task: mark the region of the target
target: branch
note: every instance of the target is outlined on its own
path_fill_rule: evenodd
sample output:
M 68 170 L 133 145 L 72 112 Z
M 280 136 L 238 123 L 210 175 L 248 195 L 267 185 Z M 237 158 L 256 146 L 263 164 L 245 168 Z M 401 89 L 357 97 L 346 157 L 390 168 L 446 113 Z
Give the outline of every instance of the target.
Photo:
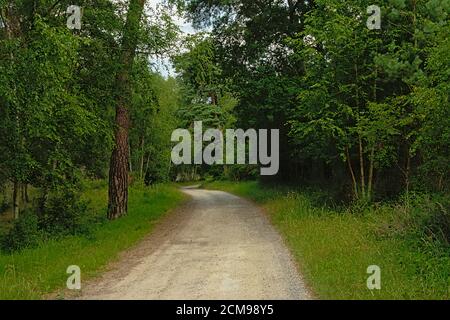
M 3 14 L 3 10 L 0 9 L 0 18 L 5 29 L 8 29 L 8 27 L 5 16 Z
M 48 16 L 59 3 L 61 3 L 62 0 L 57 0 L 49 9 L 45 15 L 46 16 Z

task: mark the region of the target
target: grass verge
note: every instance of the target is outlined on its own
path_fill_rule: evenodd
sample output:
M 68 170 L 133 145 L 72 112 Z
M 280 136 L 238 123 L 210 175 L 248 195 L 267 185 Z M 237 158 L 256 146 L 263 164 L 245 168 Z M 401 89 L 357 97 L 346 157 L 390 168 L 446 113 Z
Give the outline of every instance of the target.
M 46 242 L 36 248 L 23 250 L 13 254 L 0 254 L 0 299 L 41 299 L 45 295 L 65 286 L 68 275 L 65 271 L 69 265 L 77 265 L 81 268 L 82 280 L 98 275 L 108 263 L 117 257 L 118 253 L 132 246 L 150 232 L 158 219 L 171 209 L 180 204 L 184 197 L 175 186 L 167 185 L 159 185 L 152 187 L 130 188 L 128 215 L 118 220 L 109 222 L 99 219 L 89 236 L 72 236 Z M 107 191 L 106 185 L 100 183 L 89 187 L 83 196 L 90 200 L 90 213 L 101 218 L 106 214 Z
M 308 284 L 319 299 L 450 299 L 450 253 L 448 249 L 437 244 L 431 240 L 383 231 L 392 229 L 397 217 L 402 214 L 394 207 L 385 206 L 381 208 L 359 213 L 337 210 L 318 206 L 307 192 L 293 191 L 286 188 L 265 187 L 255 182 L 214 182 L 203 185 L 207 188 L 224 190 L 256 201 L 266 209 L 273 223 L 282 235 L 295 258 Z M 381 268 L 381 290 L 371 290 L 367 289 L 367 267 L 374 264 Z

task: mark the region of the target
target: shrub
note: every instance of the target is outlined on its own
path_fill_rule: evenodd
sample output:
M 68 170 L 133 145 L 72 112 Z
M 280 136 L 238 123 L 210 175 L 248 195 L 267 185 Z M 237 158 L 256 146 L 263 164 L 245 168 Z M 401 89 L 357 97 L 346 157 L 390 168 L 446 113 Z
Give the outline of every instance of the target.
M 75 189 L 68 187 L 64 187 L 56 190 L 47 195 L 45 201 L 42 201 L 43 205 L 40 210 L 39 221 L 39 228 L 52 236 L 59 235 L 66 235 L 85 234 L 89 232 L 89 219 L 87 213 L 87 202 L 80 199 L 79 192 Z
M 5 197 L 0 200 L 0 213 L 2 213 L 8 209 L 9 208 L 9 204 L 6 198 L 7 197 Z
M 450 246 L 450 201 L 449 197 L 434 195 L 435 196 L 423 195 L 424 196 L 415 197 L 413 201 L 412 213 L 414 221 L 420 233 L 447 246 Z
M 20 217 L 14 224 L 11 230 L 4 237 L 1 242 L 1 246 L 4 251 L 9 252 L 31 247 L 35 247 L 43 237 L 43 233 L 39 230 L 38 225 L 38 217 L 34 213 L 25 211 Z
M 425 245 L 433 244 L 450 247 L 450 200 L 448 196 L 434 194 L 418 193 L 412 192 L 402 198 L 397 204 L 391 205 L 385 204 L 375 209 L 371 218 L 377 222 L 377 234 L 383 236 L 391 236 L 395 235 L 405 237 Z M 373 211 L 368 210 L 369 213 Z
M 227 179 L 234 181 L 252 180 L 258 178 L 259 176 L 259 167 L 255 165 L 229 165 L 224 173 L 224 177 Z

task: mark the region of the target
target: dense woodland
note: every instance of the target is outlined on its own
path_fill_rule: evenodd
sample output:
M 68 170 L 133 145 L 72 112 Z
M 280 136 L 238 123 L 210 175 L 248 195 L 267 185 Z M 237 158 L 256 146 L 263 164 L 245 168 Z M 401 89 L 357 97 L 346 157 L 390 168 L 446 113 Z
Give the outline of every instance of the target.
M 145 0 L 116 1 L 101 0 L 0 0 L 0 166 L 1 210 L 12 214 L 16 221 L 27 219 L 49 233 L 77 233 L 87 206 L 79 197 L 86 180 L 109 179 L 109 207 L 105 215 L 114 220 L 127 213 L 128 185 L 206 178 L 238 180 L 259 178 L 256 166 L 172 166 L 170 133 L 176 128 L 192 128 L 193 121 L 200 120 L 212 128 L 255 128 L 280 129 L 280 172 L 266 182 L 321 189 L 338 203 L 367 205 L 429 195 L 440 197 L 438 224 L 446 242 L 450 240 L 449 192 L 450 182 L 450 27 L 449 22 L 450 0 L 325 1 L 275 0 L 187 0 L 169 1 L 153 10 Z M 81 30 L 68 30 L 66 8 L 73 3 L 83 8 Z M 370 30 L 366 25 L 368 5 L 381 6 L 381 30 Z M 176 10 L 200 31 L 192 35 L 182 34 L 172 18 Z M 154 66 L 155 58 L 171 58 L 176 75 L 165 77 Z M 6 247 L 15 247 L 15 227 L 5 239 Z
M 381 30 L 371 30 L 366 27 L 367 15 L 365 11 L 372 1 L 188 1 L 184 7 L 189 17 L 199 26 L 209 26 L 213 31 L 202 39 L 194 38 L 195 47 L 178 60 L 181 78 L 197 99 L 206 99 L 218 107 L 219 113 L 228 115 L 222 121 L 235 120 L 237 126 L 248 128 L 278 128 L 282 131 L 281 146 L 281 172 L 276 179 L 299 184 L 310 182 L 338 188 L 344 198 L 351 199 L 378 200 L 395 196 L 413 189 L 442 192 L 448 188 L 450 168 L 449 153 L 449 123 L 450 119 L 448 75 L 450 65 L 449 48 L 448 1 L 381 1 Z M 191 113 L 200 107 L 196 99 L 190 99 L 192 106 L 187 109 Z M 209 107 L 205 106 L 196 116 L 201 118 Z M 230 105 L 230 96 L 237 100 Z

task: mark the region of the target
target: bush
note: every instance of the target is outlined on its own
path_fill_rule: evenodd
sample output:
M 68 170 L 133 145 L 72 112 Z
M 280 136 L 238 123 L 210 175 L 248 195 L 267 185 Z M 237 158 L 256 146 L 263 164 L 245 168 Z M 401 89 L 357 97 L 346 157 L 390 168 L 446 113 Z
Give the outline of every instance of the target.
M 2 249 L 7 252 L 10 252 L 36 246 L 43 237 L 43 233 L 39 230 L 38 225 L 38 217 L 34 213 L 25 211 L 20 217 L 14 224 L 12 228 L 6 236 L 2 239 L 1 244 Z
M 39 228 L 52 236 L 61 235 L 68 235 L 85 234 L 89 232 L 89 224 L 87 212 L 87 203 L 81 199 L 78 191 L 72 188 L 66 188 L 60 188 L 50 193 L 42 203 L 43 203 L 39 217 Z
M 229 165 L 231 166 L 227 166 L 227 170 L 224 173 L 224 177 L 229 180 L 236 181 L 253 180 L 258 178 L 259 176 L 259 167 L 256 165 Z
M 42 196 L 40 200 L 40 207 L 36 209 L 22 212 L 18 220 L 14 222 L 13 226 L 9 232 L 5 235 L 1 241 L 1 247 L 4 251 L 9 252 L 17 251 L 29 247 L 33 247 L 37 245 L 39 241 L 60 236 L 75 235 L 83 234 L 89 236 L 91 233 L 91 225 L 95 225 L 97 217 L 89 216 L 87 202 L 80 199 L 80 194 L 74 187 L 62 187 Z
M 415 195 L 410 203 L 412 213 L 412 217 L 418 233 L 448 246 L 450 245 L 450 200 L 448 196 L 430 195 L 425 194 L 423 195 Z
M 6 194 L 5 186 L 0 183 L 0 213 L 2 213 L 8 209 L 10 204 L 9 204 L 8 200 L 8 196 Z
M 411 192 L 403 197 L 397 204 L 385 204 L 372 209 L 366 209 L 366 211 L 376 223 L 377 227 L 377 234 L 381 236 L 394 236 L 407 237 L 408 239 L 427 246 L 432 244 L 446 247 L 450 247 L 450 197 L 441 195 Z
M 6 198 L 6 197 L 0 200 L 0 213 L 2 213 L 8 209 L 10 205 L 9 204 Z

